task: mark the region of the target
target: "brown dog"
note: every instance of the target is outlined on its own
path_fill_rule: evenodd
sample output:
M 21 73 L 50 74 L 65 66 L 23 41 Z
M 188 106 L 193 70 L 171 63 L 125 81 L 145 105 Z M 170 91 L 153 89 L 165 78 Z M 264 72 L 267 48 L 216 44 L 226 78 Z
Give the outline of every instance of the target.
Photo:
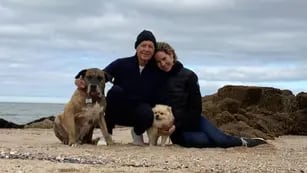
M 97 124 L 99 125 L 102 133 L 108 145 L 113 144 L 111 137 L 108 133 L 106 124 L 104 116 L 104 112 L 106 105 L 105 97 L 104 93 L 105 83 L 105 74 L 102 70 L 95 68 L 90 68 L 92 69 L 83 70 L 76 76 L 80 76 L 85 82 L 86 86 L 84 90 L 76 89 L 70 100 L 66 105 L 64 109 L 64 112 L 56 117 L 54 123 L 54 130 L 55 134 L 64 144 L 72 146 L 85 143 L 92 144 L 96 144 L 100 139 L 92 140 L 93 131 Z
M 148 140 L 149 138 L 149 144 L 150 146 L 157 145 L 158 139 L 161 135 L 161 146 L 165 146 L 168 136 L 165 136 L 159 133 L 158 129 L 163 127 L 172 125 L 173 121 L 174 123 L 174 118 L 171 107 L 166 105 L 164 105 L 158 104 L 153 107 L 154 118 L 153 122 L 152 127 L 147 130 Z

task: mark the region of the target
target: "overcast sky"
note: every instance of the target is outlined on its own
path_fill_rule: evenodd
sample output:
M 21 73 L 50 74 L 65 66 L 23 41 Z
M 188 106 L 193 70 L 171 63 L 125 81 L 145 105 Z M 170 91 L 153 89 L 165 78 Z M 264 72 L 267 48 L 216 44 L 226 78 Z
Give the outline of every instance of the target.
M 135 53 L 134 44 L 137 34 L 144 29 L 152 30 L 158 41 L 168 41 L 175 49 L 180 61 L 198 75 L 202 96 L 216 93 L 218 89 L 225 85 L 245 85 L 274 87 L 280 89 L 289 89 L 295 94 L 307 90 L 307 1 L 303 0 L 150 0 L 115 0 L 111 1 L 95 0 L 88 1 L 80 0 L 0 0 L 0 7 L 0 101 L 55 102 L 67 102 L 75 88 L 74 83 L 74 76 L 81 69 L 91 67 L 103 68 L 109 63 L 117 58 L 130 56 Z

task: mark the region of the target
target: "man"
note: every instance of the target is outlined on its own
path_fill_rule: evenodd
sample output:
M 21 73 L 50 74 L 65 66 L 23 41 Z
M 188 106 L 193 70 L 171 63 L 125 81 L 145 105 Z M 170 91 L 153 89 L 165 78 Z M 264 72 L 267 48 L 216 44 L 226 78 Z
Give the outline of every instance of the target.
M 106 99 L 107 101 L 107 105 L 105 113 L 105 117 L 109 133 L 112 134 L 112 130 L 115 125 L 131 126 L 133 128 L 131 132 L 133 139 L 133 143 L 137 145 L 143 145 L 144 142 L 142 134 L 152 125 L 153 119 L 152 107 L 156 104 L 158 89 L 163 81 L 163 73 L 155 66 L 152 58 L 154 54 L 156 46 L 156 40 L 151 31 L 143 30 L 137 37 L 135 44 L 136 54 L 130 57 L 120 58 L 109 64 L 104 70 L 108 74 L 107 79 L 113 83 L 112 88 L 108 91 Z M 76 82 L 79 89 L 81 85 Z

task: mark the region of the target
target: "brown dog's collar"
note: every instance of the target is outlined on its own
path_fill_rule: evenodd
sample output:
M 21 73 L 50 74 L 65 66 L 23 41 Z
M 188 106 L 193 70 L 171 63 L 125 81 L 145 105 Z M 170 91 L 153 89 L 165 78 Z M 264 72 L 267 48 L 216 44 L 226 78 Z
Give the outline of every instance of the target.
M 85 99 L 85 103 L 87 104 L 91 104 L 98 103 L 100 102 L 102 98 L 100 97 L 88 97 Z
M 92 98 L 86 98 L 85 101 L 86 104 L 92 104 L 93 102 Z

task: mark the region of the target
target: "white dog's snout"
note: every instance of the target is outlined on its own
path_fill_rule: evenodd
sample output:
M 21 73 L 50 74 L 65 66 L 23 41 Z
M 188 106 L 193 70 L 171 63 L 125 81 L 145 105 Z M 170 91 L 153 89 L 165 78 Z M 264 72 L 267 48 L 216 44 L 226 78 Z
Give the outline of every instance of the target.
M 158 114 L 156 115 L 155 116 L 156 121 L 157 120 L 161 120 L 160 116 Z

